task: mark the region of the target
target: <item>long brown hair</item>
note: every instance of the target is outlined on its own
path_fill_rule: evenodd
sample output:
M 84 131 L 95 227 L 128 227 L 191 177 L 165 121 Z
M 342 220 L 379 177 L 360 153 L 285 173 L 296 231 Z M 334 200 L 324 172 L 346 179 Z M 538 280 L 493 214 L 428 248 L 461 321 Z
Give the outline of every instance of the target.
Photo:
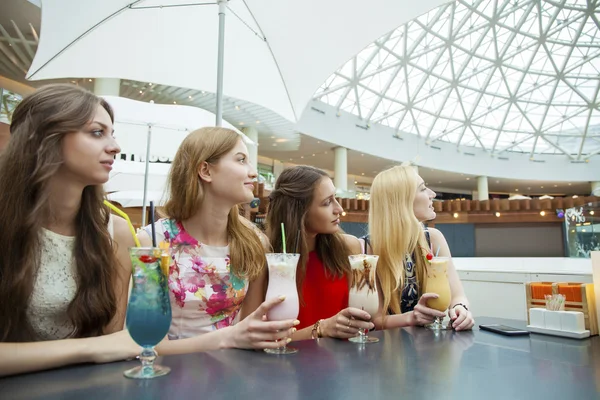
M 173 160 L 168 180 L 169 196 L 162 212 L 168 217 L 180 221 L 184 221 L 192 217 L 202 205 L 204 195 L 203 184 L 198 175 L 203 161 L 213 165 L 226 154 L 232 150 L 242 138 L 238 133 L 230 129 L 217 127 L 205 127 L 192 132 L 182 142 Z M 239 214 L 239 208 L 236 204 L 228 214 L 227 230 L 229 241 L 232 272 L 239 277 L 245 277 L 251 280 L 257 277 L 263 269 L 266 263 L 265 252 L 257 233 L 243 223 Z
M 309 166 L 298 166 L 291 168 L 285 169 L 278 178 L 274 189 L 269 196 L 270 200 L 266 219 L 267 235 L 274 252 L 283 252 L 283 246 L 281 227 L 283 221 L 286 233 L 286 248 L 288 252 L 295 252 L 301 254 L 297 276 L 297 284 L 299 292 L 306 273 L 306 265 L 308 258 L 308 249 L 306 239 L 306 218 L 312 202 L 315 189 L 322 179 L 329 179 L 328 175 L 322 170 Z M 350 272 L 350 266 L 348 258 L 350 251 L 341 233 L 337 232 L 333 234 L 317 234 L 315 250 L 318 257 L 322 261 L 326 271 L 331 276 L 342 277 Z
M 428 248 L 427 240 L 422 225 L 414 215 L 413 204 L 417 189 L 418 175 L 413 167 L 407 164 L 400 166 L 396 166 L 381 172 L 375 178 L 372 184 L 369 211 L 369 231 L 373 253 L 379 255 L 378 263 L 376 272 L 381 286 L 384 301 L 383 309 L 398 315 L 401 311 L 400 306 L 400 293 L 404 285 L 406 256 L 410 255 L 414 258 L 415 270 L 420 295 L 423 293 L 427 276 L 426 271 L 425 252 Z
M 0 313 L 2 320 L 0 327 L 0 341 L 29 341 L 35 338 L 26 313 L 40 261 L 42 224 L 54 212 L 49 206 L 49 191 L 50 179 L 60 168 L 63 162 L 62 141 L 66 134 L 78 132 L 93 119 L 99 104 L 113 117 L 112 109 L 106 102 L 89 92 L 74 85 L 55 84 L 43 87 L 24 99 L 15 109 L 10 128 L 11 136 L 7 147 L 0 156 L 0 242 L 4 250 L 0 252 Z M 67 310 L 68 317 L 74 326 L 73 337 L 86 337 L 100 335 L 116 313 L 117 301 L 114 289 L 117 276 L 117 264 L 108 230 L 109 210 L 103 205 L 104 195 L 102 185 L 85 187 L 82 194 L 81 205 L 74 222 L 76 235 L 73 252 L 77 291 Z

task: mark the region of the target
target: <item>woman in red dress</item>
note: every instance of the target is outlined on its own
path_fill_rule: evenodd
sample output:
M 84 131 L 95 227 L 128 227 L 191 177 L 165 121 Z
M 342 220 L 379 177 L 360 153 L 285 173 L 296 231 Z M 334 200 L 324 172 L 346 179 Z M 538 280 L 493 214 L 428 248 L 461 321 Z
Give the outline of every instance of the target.
M 359 328 L 370 329 L 375 326 L 370 322 L 373 316 L 359 309 L 348 307 L 350 266 L 348 256 L 361 253 L 361 245 L 357 238 L 342 233 L 339 225 L 342 208 L 335 198 L 335 188 L 332 181 L 324 171 L 308 166 L 298 166 L 284 170 L 278 179 L 270 196 L 270 202 L 267 214 L 267 233 L 274 252 L 282 252 L 281 222 L 285 224 L 286 236 L 286 248 L 301 255 L 298 266 L 297 279 L 300 306 L 298 331 L 293 335 L 294 341 L 322 337 L 350 338 L 357 335 Z

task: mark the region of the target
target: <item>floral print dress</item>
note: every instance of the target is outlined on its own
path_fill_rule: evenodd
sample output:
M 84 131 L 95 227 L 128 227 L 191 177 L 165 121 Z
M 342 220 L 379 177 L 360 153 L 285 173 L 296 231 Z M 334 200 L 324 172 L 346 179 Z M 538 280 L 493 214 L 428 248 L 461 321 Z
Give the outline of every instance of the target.
M 171 251 L 171 263 L 169 269 L 169 292 L 172 311 L 172 321 L 168 336 L 170 340 L 195 336 L 232 325 L 240 310 L 248 288 L 248 280 L 237 277 L 231 270 L 228 246 L 222 247 L 210 246 L 199 242 L 186 232 L 181 222 L 170 219 L 160 219 L 155 224 L 157 240 L 169 242 Z M 151 235 L 151 225 L 144 228 Z

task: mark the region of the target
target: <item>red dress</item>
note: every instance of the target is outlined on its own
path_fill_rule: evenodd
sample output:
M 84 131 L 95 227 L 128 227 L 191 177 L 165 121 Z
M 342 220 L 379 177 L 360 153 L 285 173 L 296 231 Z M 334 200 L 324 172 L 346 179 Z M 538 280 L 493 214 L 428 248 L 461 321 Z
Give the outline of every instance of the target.
M 326 319 L 332 317 L 342 310 L 348 307 L 349 291 L 349 284 L 346 275 L 340 278 L 335 276 L 327 276 L 322 262 L 318 257 L 315 251 L 309 253 L 309 257 L 306 267 L 306 274 L 301 288 L 302 296 L 298 320 L 301 322 L 297 327 L 298 330 L 313 325 L 320 319 Z

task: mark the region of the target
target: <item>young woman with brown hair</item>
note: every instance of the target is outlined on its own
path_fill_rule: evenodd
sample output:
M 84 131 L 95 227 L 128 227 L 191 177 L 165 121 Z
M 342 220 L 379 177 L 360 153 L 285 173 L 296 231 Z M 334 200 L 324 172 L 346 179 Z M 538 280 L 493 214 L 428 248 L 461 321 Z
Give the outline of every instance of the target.
M 350 268 L 348 255 L 361 253 L 360 243 L 354 236 L 342 234 L 339 224 L 342 208 L 335 198 L 335 188 L 332 181 L 324 171 L 308 166 L 298 166 L 284 170 L 278 178 L 274 189 L 271 193 L 269 207 L 267 214 L 267 233 L 274 252 L 282 252 L 281 222 L 285 224 L 286 236 L 286 249 L 301 254 L 297 274 L 297 283 L 300 300 L 299 331 L 292 337 L 296 340 L 323 337 L 349 338 L 358 335 L 358 328 L 369 329 L 374 326 L 370 321 L 373 316 L 359 309 L 348 307 Z
M 3 249 L 0 254 L 0 375 L 27 372 L 81 362 L 107 362 L 135 356 L 139 349 L 122 329 L 126 307 L 130 265 L 127 248 L 133 245 L 133 239 L 124 220 L 110 216 L 108 208 L 103 205 L 104 195 L 102 184 L 108 180 L 113 158 L 120 150 L 113 136 L 113 111 L 106 102 L 87 91 L 72 85 L 58 84 L 43 87 L 24 99 L 15 110 L 10 128 L 11 136 L 8 146 L 0 155 L 0 241 Z
M 262 234 L 247 220 L 240 216 L 238 206 L 252 200 L 256 171 L 248 160 L 248 151 L 241 135 L 231 129 L 212 127 L 197 130 L 189 134 L 181 144 L 173 161 L 169 179 L 169 197 L 164 209 L 166 216 L 155 223 L 157 241 L 168 241 L 173 254 L 169 272 L 169 288 L 173 318 L 167 341 L 163 341 L 158 347 L 159 354 L 169 354 L 211 350 L 223 348 L 276 348 L 281 346 L 275 340 L 286 340 L 294 330 L 295 321 L 265 321 L 264 316 L 269 309 L 284 300 L 280 298 L 263 303 L 266 291 L 267 277 L 265 250 L 268 245 Z M 151 225 L 138 235 L 142 244 L 150 245 Z

